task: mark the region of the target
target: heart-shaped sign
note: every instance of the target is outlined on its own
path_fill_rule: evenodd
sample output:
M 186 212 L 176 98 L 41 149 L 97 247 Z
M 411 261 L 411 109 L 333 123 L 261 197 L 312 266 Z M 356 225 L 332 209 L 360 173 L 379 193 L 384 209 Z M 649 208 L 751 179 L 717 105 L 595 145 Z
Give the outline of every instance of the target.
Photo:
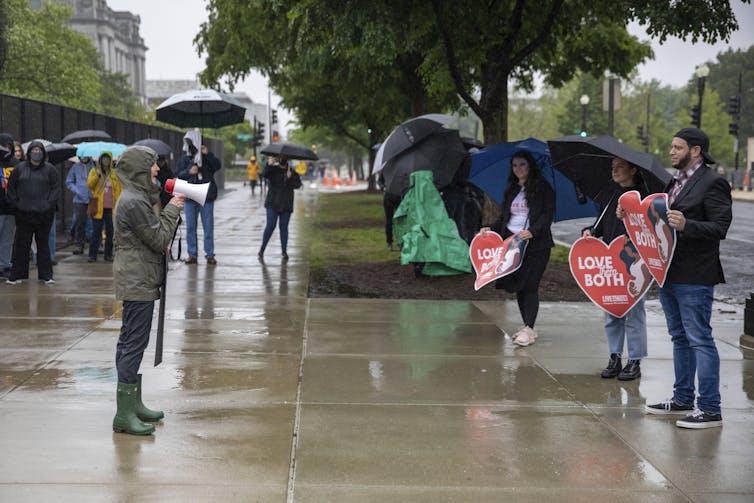
M 630 191 L 623 194 L 619 199 L 619 203 L 624 211 L 623 222 L 630 238 L 655 279 L 660 287 L 664 284 L 676 245 L 676 230 L 669 226 L 667 213 L 668 207 L 666 193 L 652 194 L 641 200 L 640 194 L 636 191 Z
M 476 290 L 491 282 L 514 272 L 521 267 L 528 240 L 523 240 L 516 233 L 504 240 L 501 236 L 492 230 L 483 234 L 477 234 L 470 244 L 469 250 L 471 261 L 477 276 L 474 286 Z
M 645 295 L 652 283 L 653 278 L 633 243 L 624 236 L 618 236 L 608 245 L 599 239 L 591 237 L 580 238 L 572 245 L 569 255 L 570 268 L 575 281 L 594 304 L 614 316 L 621 318 Z

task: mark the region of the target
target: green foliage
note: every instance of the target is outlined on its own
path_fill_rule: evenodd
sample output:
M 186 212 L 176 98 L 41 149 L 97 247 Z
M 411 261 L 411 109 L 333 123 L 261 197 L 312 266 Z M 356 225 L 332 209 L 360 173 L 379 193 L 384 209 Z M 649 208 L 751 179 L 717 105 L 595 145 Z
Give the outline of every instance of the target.
M 97 50 L 88 37 L 68 27 L 67 22 L 73 12 L 69 6 L 44 1 L 42 9 L 32 9 L 27 0 L 0 0 L 0 10 L 3 14 L 0 24 L 0 61 L 2 60 L 4 43 L 7 43 L 7 59 L 0 75 L 0 92 L 64 105 L 122 118 L 144 122 L 152 122 L 152 117 L 136 99 L 125 75 L 111 73 L 105 70 Z
M 98 106 L 101 86 L 98 70 L 102 67 L 97 52 L 87 37 L 67 27 L 66 22 L 73 12 L 67 6 L 46 2 L 40 10 L 31 9 L 27 0 L 6 0 L 7 4 L 3 15 L 7 15 L 9 28 L 7 32 L 8 52 L 5 68 L 0 76 L 0 91 L 35 99 L 50 101 L 94 111 Z
M 239 140 L 237 135 L 242 134 L 252 134 L 252 128 L 247 120 L 241 123 L 216 129 L 206 129 L 205 134 L 209 137 L 219 139 L 224 142 L 224 149 L 223 166 L 230 167 L 237 156 L 247 159 L 251 156 L 253 150 L 250 141 Z

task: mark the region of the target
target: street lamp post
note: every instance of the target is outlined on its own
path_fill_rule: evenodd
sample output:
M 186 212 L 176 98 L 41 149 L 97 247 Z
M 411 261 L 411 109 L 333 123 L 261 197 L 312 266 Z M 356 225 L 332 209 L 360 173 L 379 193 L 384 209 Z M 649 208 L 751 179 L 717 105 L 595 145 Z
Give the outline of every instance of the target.
M 702 107 L 704 90 L 705 90 L 706 79 L 709 74 L 710 70 L 706 64 L 703 64 L 696 67 L 695 74 L 697 77 L 698 103 L 697 111 L 696 124 L 695 125 L 700 129 L 702 125 Z
M 587 137 L 586 127 L 587 107 L 590 101 L 589 95 L 583 94 L 580 98 L 581 109 L 582 113 L 581 122 L 581 131 L 580 135 L 583 137 Z

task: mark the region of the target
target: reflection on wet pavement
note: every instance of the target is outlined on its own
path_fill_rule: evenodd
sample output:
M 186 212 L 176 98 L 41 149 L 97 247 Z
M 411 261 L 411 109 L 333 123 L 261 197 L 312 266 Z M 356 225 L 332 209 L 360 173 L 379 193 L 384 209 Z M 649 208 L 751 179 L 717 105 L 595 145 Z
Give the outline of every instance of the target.
M 115 407 L 114 352 L 120 326 L 120 304 L 114 300 L 109 263 L 87 263 L 85 257 L 60 253 L 55 286 L 29 282 L 0 288 L 0 412 L 4 427 L 0 437 L 0 501 L 430 501 L 752 501 L 754 493 L 751 423 L 754 418 L 754 362 L 742 359 L 737 343 L 741 325 L 741 312 L 716 312 L 713 319 L 721 357 L 724 428 L 713 431 L 682 431 L 669 419 L 644 416 L 644 402 L 667 397 L 673 382 L 672 353 L 659 304 L 648 302 L 649 356 L 642 364 L 643 378 L 629 383 L 597 377 L 606 360 L 602 315 L 589 305 L 549 303 L 540 308 L 537 345 L 515 348 L 508 335 L 520 325 L 515 302 L 482 302 L 307 298 L 309 236 L 317 195 L 309 186 L 297 196 L 287 262 L 280 259 L 279 239 L 275 233 L 263 262 L 255 257 L 264 224 L 263 198 L 232 182 L 215 207 L 217 267 L 171 262 L 166 300 L 164 363 L 153 369 L 153 345 L 148 348 L 143 366 L 145 402 L 166 411 L 153 436 L 142 438 L 113 433 L 110 427 Z

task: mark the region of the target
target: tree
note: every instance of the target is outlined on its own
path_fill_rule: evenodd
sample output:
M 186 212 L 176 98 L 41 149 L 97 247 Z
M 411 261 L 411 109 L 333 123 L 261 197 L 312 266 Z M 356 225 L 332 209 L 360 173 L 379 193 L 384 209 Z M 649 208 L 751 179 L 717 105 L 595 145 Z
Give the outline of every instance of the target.
M 366 1 L 280 0 L 276 2 L 225 0 L 209 0 L 209 19 L 195 39 L 198 50 L 207 52 L 207 67 L 201 77 L 205 84 L 216 85 L 224 77 L 230 85 L 255 68 L 265 74 L 287 107 L 295 110 L 303 126 L 325 126 L 366 146 L 385 136 L 393 126 L 420 110 L 456 110 L 465 105 L 482 120 L 486 144 L 503 141 L 508 137 L 509 83 L 529 91 L 536 73 L 543 75 L 547 84 L 558 88 L 581 71 L 600 79 L 606 70 L 626 78 L 637 64 L 652 55 L 650 47 L 627 33 L 626 24 L 633 20 L 645 25 L 649 34 L 662 40 L 671 35 L 711 42 L 726 37 L 738 26 L 728 3 L 710 0 L 664 3 L 617 0 L 610 2 L 544 0 L 536 3 L 523 0 L 503 0 L 488 2 L 436 0 L 412 2 Z M 376 133 L 365 142 L 364 131 L 370 129 Z
M 50 101 L 88 110 L 97 110 L 101 85 L 98 71 L 101 65 L 97 51 L 87 37 L 67 27 L 66 22 L 73 13 L 68 6 L 45 2 L 40 10 L 30 8 L 28 0 L 4 0 L 7 4 L 2 16 L 7 16 L 7 59 L 3 71 L 0 75 L 0 91 L 39 100 Z M 60 41 L 65 41 L 65 50 L 60 49 Z

